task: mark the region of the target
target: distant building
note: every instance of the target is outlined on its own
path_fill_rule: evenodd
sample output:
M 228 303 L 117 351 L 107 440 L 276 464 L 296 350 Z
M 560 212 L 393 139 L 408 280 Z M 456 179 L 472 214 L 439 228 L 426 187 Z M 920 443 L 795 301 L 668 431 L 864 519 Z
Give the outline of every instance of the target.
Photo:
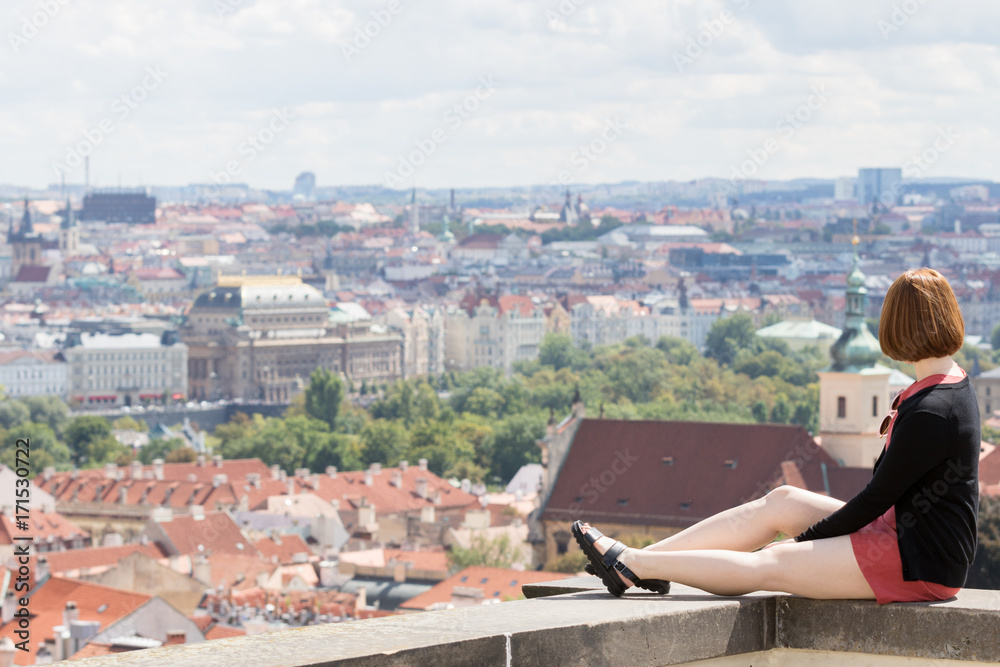
M 841 336 L 841 330 L 831 326 L 815 320 L 786 320 L 776 324 L 759 329 L 756 334 L 761 337 L 774 339 L 783 341 L 788 344 L 790 349 L 794 351 L 800 351 L 806 347 L 811 346 L 817 347 L 824 356 L 828 356 L 830 348 L 835 341 Z
M 834 200 L 839 202 L 856 200 L 855 186 L 856 180 L 852 177 L 841 177 L 836 179 L 834 186 Z
M 447 316 L 445 352 L 447 368 L 451 370 L 467 370 L 482 366 L 491 366 L 509 374 L 515 361 L 537 358 L 540 345 L 545 335 L 547 319 L 543 308 L 524 296 L 504 296 L 494 305 L 486 301 L 468 310 L 458 309 Z
M 95 190 L 85 196 L 80 219 L 84 221 L 99 221 L 111 223 L 155 224 L 156 201 L 155 197 L 149 196 L 144 188 L 118 189 Z
M 0 385 L 9 397 L 16 398 L 31 396 L 57 396 L 65 400 L 68 392 L 68 367 L 61 352 L 48 350 L 15 350 L 0 353 Z
M 313 198 L 316 184 L 315 174 L 311 172 L 303 172 L 296 177 L 294 187 L 294 194 L 303 196 L 308 199 Z
M 877 203 L 879 210 L 886 210 L 898 204 L 902 193 L 902 170 L 898 168 L 863 168 L 858 171 L 857 188 L 857 202 L 868 209 Z
M 361 308 L 330 308 L 321 292 L 293 276 L 220 277 L 218 286 L 199 294 L 190 310 L 182 334 L 190 349 L 189 372 L 189 395 L 199 399 L 239 398 L 283 403 L 308 385 L 309 377 L 315 369 L 322 367 L 349 380 L 390 382 L 403 377 L 403 337 L 371 322 L 370 316 Z
M 42 262 L 42 250 L 43 240 L 40 234 L 35 232 L 30 210 L 29 201 L 24 199 L 24 209 L 19 226 L 15 230 L 14 218 L 11 217 L 7 238 L 7 242 L 12 252 L 12 262 L 11 275 L 18 276 L 22 267 L 40 267 Z
M 180 400 L 185 398 L 187 389 L 188 349 L 175 331 L 166 331 L 161 335 L 150 333 L 69 333 L 63 354 L 69 366 L 69 393 L 71 403 L 89 406 L 139 405 L 167 399 Z

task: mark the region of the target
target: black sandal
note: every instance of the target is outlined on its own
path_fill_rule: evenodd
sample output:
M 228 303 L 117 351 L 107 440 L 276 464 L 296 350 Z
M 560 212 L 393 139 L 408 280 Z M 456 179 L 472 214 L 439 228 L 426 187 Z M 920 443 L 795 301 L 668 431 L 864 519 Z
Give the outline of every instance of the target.
M 639 588 L 658 594 L 665 595 L 669 593 L 671 583 L 670 581 L 655 579 L 640 579 L 634 583 Z M 591 575 L 597 576 L 597 572 L 592 564 L 589 561 L 584 567 L 584 571 Z
M 586 555 L 595 575 L 599 576 L 611 594 L 619 598 L 627 589 L 620 579 L 615 573 L 620 573 L 639 587 L 659 593 L 669 593 L 669 582 L 661 580 L 642 580 L 625 565 L 618 560 L 618 556 L 627 548 L 624 544 L 618 541 L 603 555 L 596 550 L 594 543 L 604 534 L 592 527 L 584 534 L 581 521 L 575 521 L 571 530 L 577 542 Z

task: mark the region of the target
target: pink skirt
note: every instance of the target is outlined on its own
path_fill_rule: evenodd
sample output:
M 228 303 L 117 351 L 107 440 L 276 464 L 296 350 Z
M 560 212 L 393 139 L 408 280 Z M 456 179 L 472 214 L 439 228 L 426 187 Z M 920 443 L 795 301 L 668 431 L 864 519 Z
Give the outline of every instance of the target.
M 875 594 L 877 603 L 929 601 L 942 600 L 954 597 L 960 589 L 923 581 L 907 581 L 903 579 L 901 558 L 898 548 L 894 506 L 890 508 L 886 513 L 858 531 L 851 534 L 852 547 L 858 564 L 866 580 Z

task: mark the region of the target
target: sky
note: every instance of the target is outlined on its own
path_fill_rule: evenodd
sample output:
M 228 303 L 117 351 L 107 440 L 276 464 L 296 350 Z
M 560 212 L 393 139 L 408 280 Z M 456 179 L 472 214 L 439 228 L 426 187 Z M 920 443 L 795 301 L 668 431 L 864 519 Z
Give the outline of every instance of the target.
M 290 189 L 298 172 L 313 171 L 319 186 L 371 184 L 435 188 L 734 178 L 773 180 L 853 176 L 861 166 L 901 166 L 906 176 L 1000 178 L 1000 2 L 981 0 L 444 0 L 6 0 L 0 10 L 0 183 L 31 187 L 84 181 L 83 155 L 90 154 L 92 186 L 244 182 L 259 188 Z

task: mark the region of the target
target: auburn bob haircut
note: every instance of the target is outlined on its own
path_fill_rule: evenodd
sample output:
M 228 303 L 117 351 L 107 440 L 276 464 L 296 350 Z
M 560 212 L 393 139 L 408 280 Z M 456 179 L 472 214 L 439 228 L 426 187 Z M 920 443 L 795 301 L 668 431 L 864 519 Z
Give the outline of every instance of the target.
M 878 336 L 882 351 L 892 359 L 911 363 L 925 359 L 949 356 L 961 349 L 965 334 L 964 322 L 955 296 L 947 280 L 937 271 L 927 268 L 906 271 L 896 279 L 887 292 L 881 312 Z

